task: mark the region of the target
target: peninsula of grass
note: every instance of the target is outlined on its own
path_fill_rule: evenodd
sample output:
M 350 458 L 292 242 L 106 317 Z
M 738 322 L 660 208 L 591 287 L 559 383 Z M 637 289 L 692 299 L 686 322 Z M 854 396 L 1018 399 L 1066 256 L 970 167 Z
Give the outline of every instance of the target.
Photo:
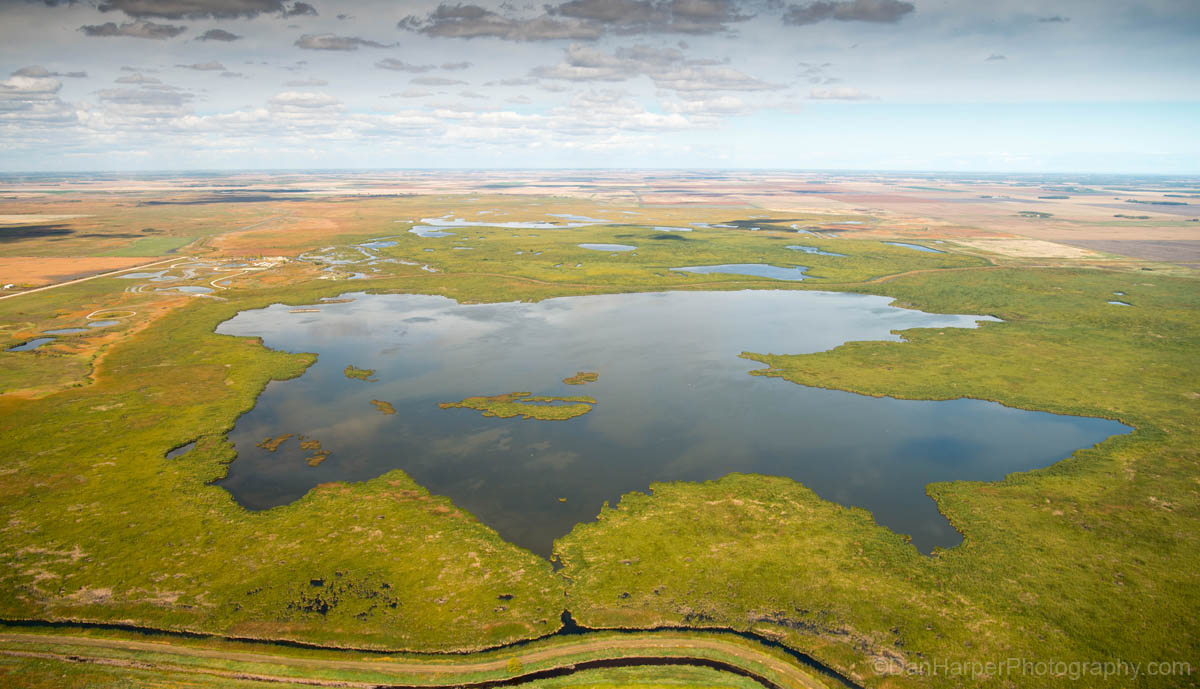
M 374 399 L 369 402 L 380 412 L 386 415 L 393 415 L 397 412 L 394 407 L 390 402 L 379 400 L 374 400 Z
M 353 365 L 347 365 L 344 370 L 344 374 L 347 378 L 359 380 L 367 382 L 373 382 L 372 376 L 374 375 L 375 371 L 374 369 L 364 369 L 356 367 Z
M 566 420 L 587 414 L 597 402 L 594 398 L 586 396 L 535 396 L 528 392 L 515 392 L 492 396 L 468 397 L 458 402 L 438 403 L 441 409 L 462 408 L 480 411 L 483 416 L 503 418 L 520 417 L 524 419 L 551 420 Z
M 573 376 L 563 379 L 562 382 L 569 385 L 582 385 L 597 381 L 599 376 L 598 372 L 584 372 L 580 371 Z

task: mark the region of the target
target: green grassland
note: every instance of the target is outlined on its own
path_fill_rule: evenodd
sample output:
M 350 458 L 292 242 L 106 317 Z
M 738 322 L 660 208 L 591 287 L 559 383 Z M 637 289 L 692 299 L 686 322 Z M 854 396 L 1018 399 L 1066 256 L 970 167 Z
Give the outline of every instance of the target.
M 298 679 L 295 683 L 206 675 L 188 669 L 167 671 L 142 667 L 114 667 L 53 659 L 0 657 L 0 684 L 28 689 L 280 689 L 311 687 L 310 683 Z M 508 686 L 532 689 L 760 689 L 761 685 L 747 678 L 706 668 L 673 666 L 585 670 L 565 677 L 517 683 Z
M 470 651 L 551 633 L 565 608 L 587 627 L 695 626 L 746 629 L 801 649 L 870 686 L 1010 686 L 1002 676 L 973 682 L 946 676 L 877 675 L 879 658 L 892 670 L 934 659 L 1014 657 L 1144 661 L 1200 658 L 1200 536 L 1198 514 L 1200 297 L 1196 281 L 1146 272 L 999 267 L 962 253 L 928 254 L 870 241 L 821 238 L 767 230 L 697 228 L 682 240 L 652 239 L 664 232 L 628 226 L 535 230 L 449 228 L 453 237 L 426 240 L 389 221 L 387 230 L 354 237 L 399 236 L 382 255 L 430 264 L 441 272 L 392 263 L 366 281 L 313 280 L 280 285 L 237 283 L 217 299 L 196 299 L 152 322 L 132 319 L 92 379 L 69 380 L 90 365 L 64 370 L 52 354 L 0 352 L 0 390 L 20 390 L 51 379 L 59 391 L 36 399 L 0 393 L 0 451 L 6 458 L 0 490 L 0 618 L 85 620 L 344 646 L 421 651 Z M 820 354 L 756 353 L 765 375 L 868 394 L 927 399 L 979 397 L 1025 408 L 1119 419 L 1137 429 L 1040 471 L 1014 475 L 1003 482 L 933 484 L 928 490 L 966 541 L 927 558 L 861 511 L 833 505 L 788 479 L 737 475 L 709 483 L 655 485 L 651 494 L 634 493 L 557 542 L 561 572 L 397 471 L 360 484 L 324 484 L 293 504 L 252 514 L 213 484 L 236 456 L 224 436 L 269 381 L 301 375 L 314 356 L 270 351 L 255 340 L 216 335 L 213 328 L 238 312 L 275 303 L 301 305 L 356 289 L 440 294 L 466 302 L 531 301 L 576 294 L 696 288 L 836 289 L 881 294 L 929 312 L 993 314 L 1005 320 L 973 330 L 910 330 L 902 343 L 854 343 Z M 123 294 L 130 281 L 102 279 L 0 302 L 0 321 L 10 342 L 94 308 L 134 308 L 153 296 Z M 808 266 L 813 279 L 793 284 L 738 275 L 691 275 L 669 272 L 675 266 L 757 262 Z M 576 247 L 579 242 L 635 243 L 637 250 L 613 256 Z M 848 255 L 844 258 L 798 254 L 786 244 L 806 244 Z M 693 212 L 692 218 L 720 224 L 746 211 Z M 1179 678 L 1141 677 L 1137 686 L 1175 686 Z M 197 448 L 173 461 L 163 454 L 195 439 Z M 1105 304 L 1117 290 L 1134 308 Z M 1072 686 L 1065 680 L 1038 678 L 1036 686 Z M 885 283 L 865 281 L 912 272 Z

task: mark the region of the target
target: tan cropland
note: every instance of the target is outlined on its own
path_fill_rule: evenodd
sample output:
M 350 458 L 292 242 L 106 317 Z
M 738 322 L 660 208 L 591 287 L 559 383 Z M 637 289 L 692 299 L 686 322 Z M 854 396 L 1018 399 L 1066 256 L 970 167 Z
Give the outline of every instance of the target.
M 1100 256 L 1097 252 L 1047 241 L 1032 239 L 957 239 L 953 242 L 958 245 L 991 253 L 1014 257 L 1029 258 L 1096 258 Z
M 140 257 L 0 257 L 0 284 L 12 284 L 30 286 L 42 286 L 114 270 L 118 270 L 147 263 L 149 259 Z
M 0 214 L 0 225 L 9 224 L 23 224 L 31 222 L 51 222 L 86 217 L 91 217 L 85 214 Z

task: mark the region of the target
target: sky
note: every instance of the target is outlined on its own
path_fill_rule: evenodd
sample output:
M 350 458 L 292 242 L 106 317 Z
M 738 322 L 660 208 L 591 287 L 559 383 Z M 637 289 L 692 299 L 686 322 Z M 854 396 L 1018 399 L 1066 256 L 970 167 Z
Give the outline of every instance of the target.
M 0 171 L 417 168 L 767 168 L 1200 174 L 1200 0 L 589 0 L 424 2 L 419 0 L 0 0 Z

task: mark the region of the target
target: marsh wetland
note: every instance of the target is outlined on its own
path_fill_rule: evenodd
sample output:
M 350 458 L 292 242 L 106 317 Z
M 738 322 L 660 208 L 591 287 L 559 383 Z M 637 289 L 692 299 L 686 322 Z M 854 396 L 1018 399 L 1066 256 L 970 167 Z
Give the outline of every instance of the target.
M 294 501 L 317 485 L 334 481 L 364 481 L 397 468 L 480 518 L 507 540 L 549 557 L 553 541 L 631 491 L 646 491 L 653 481 L 710 481 L 734 472 L 793 477 L 828 500 L 869 509 L 879 523 L 911 537 L 922 553 L 962 540 L 924 493 L 928 483 L 956 480 L 999 480 L 1009 473 L 1043 467 L 1129 428 L 1112 421 L 1025 411 L 977 400 L 907 401 L 805 387 L 748 373 L 762 366 L 737 356 L 741 353 L 804 353 L 828 350 L 850 340 L 898 340 L 893 331 L 915 328 L 970 328 L 989 317 L 928 314 L 889 306 L 882 297 L 814 292 L 741 291 L 737 292 L 678 292 L 557 298 L 541 302 L 464 305 L 436 296 L 354 294 L 352 303 L 322 304 L 315 314 L 277 306 L 242 313 L 218 327 L 221 334 L 261 337 L 271 349 L 318 353 L 318 362 L 298 379 L 271 383 L 230 435 L 239 455 L 220 484 L 248 508 L 261 510 Z M 331 455 L 318 467 L 305 467 L 300 447 L 261 448 L 261 438 L 297 432 L 318 439 Z M 594 408 L 574 397 L 562 375 L 584 370 L 600 373 L 586 388 Z M 552 412 L 582 407 L 579 412 L 530 418 L 510 390 Z M 397 414 L 380 416 L 370 406 L 385 399 Z
M 1084 196 L 1044 201 L 1054 217 L 1028 220 L 993 198 L 1038 199 L 1046 183 L 784 176 L 773 198 L 763 175 L 661 182 L 547 175 L 557 196 L 492 194 L 486 174 L 393 177 L 421 194 L 343 195 L 341 177 L 304 176 L 303 190 L 331 184 L 329 195 L 219 204 L 204 189 L 57 192 L 6 203 L 18 217 L 70 217 L 66 234 L 12 241 L 0 263 L 29 277 L 0 301 L 3 349 L 54 337 L 34 350 L 0 352 L 0 450 L 6 458 L 0 537 L 0 685 L 87 686 L 97 662 L 145 662 L 150 683 L 164 663 L 191 667 L 191 646 L 211 646 L 207 670 L 276 674 L 277 680 L 449 685 L 518 679 L 517 673 L 644 653 L 693 660 L 716 656 L 789 687 L 964 687 L 956 678 L 912 675 L 926 658 L 1196 658 L 1200 594 L 1196 508 L 1197 289 L 1192 269 L 1088 248 L 1116 235 L 1187 245 L 1185 218 L 1116 222 Z M 244 638 L 265 655 L 233 668 L 221 652 Z M 1180 677 L 1154 677 L 1137 686 L 1176 687 Z M 63 283 L 86 265 L 108 273 Z M 1072 689 L 1080 683 L 1054 677 L 1038 686 Z M 263 667 L 293 654 L 305 667 Z M 161 228 L 150 241 L 129 227 Z M 1013 686 L 1004 676 L 979 685 Z

